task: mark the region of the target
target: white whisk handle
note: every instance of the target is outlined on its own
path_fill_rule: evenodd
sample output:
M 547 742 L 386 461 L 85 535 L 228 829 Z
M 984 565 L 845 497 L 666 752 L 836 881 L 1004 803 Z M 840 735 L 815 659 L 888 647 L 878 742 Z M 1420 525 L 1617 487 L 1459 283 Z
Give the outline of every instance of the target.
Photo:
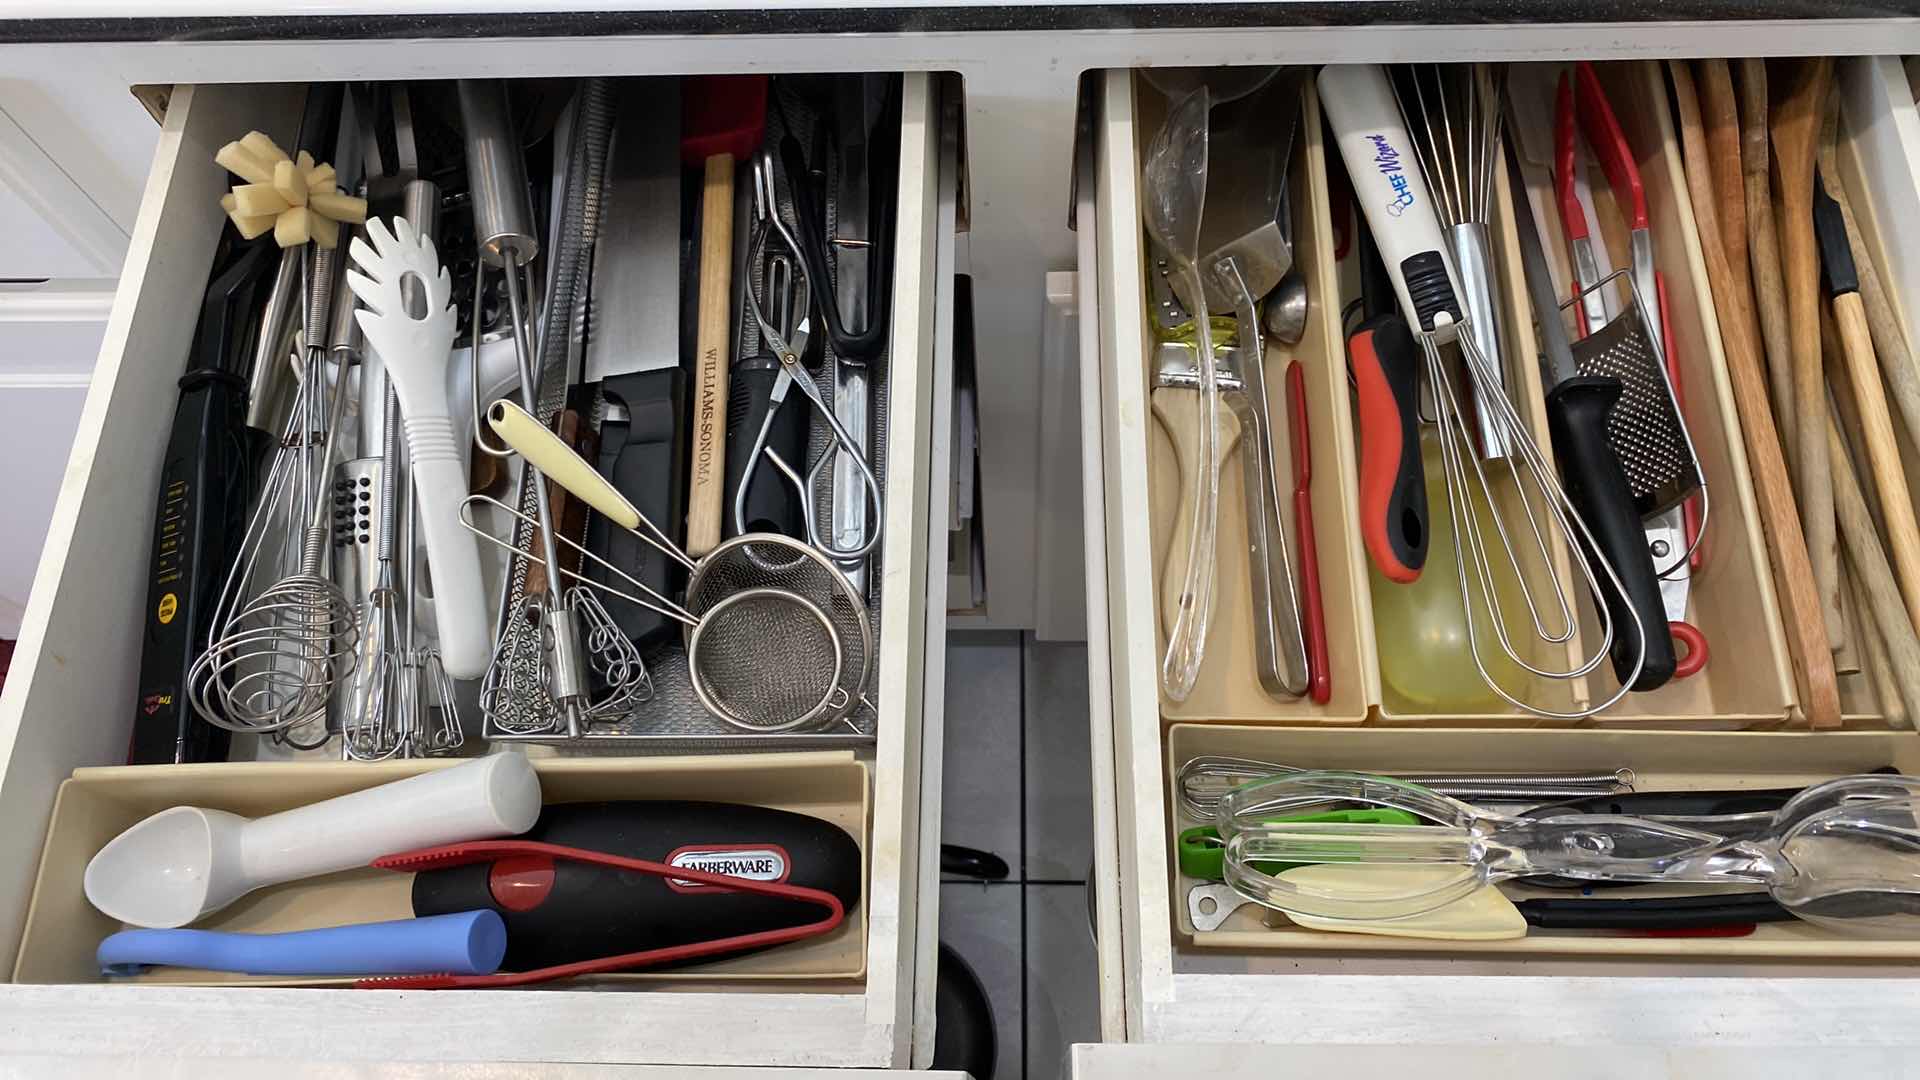
M 1379 65 L 1326 65 L 1318 77 L 1320 97 L 1369 228 L 1392 279 L 1403 314 L 1417 330 L 1451 335 L 1451 324 L 1462 321 L 1458 294 L 1437 209 L 1385 68 Z M 1451 313 L 1450 325 L 1437 326 L 1435 316 L 1443 310 Z
M 404 420 L 411 460 L 415 503 L 420 517 L 433 587 L 435 613 L 443 666 L 450 676 L 460 679 L 479 678 L 486 670 L 491 653 L 477 542 L 460 524 L 460 508 L 469 488 L 465 465 L 456 445 L 451 417 L 440 415 L 409 416 Z

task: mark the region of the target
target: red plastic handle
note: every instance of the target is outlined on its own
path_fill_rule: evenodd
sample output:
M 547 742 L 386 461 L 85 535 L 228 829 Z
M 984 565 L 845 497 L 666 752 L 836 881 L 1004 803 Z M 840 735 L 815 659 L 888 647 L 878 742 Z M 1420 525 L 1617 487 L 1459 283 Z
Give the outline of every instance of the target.
M 1303 365 L 1295 360 L 1286 373 L 1286 388 L 1293 444 L 1294 482 L 1293 497 L 1299 543 L 1301 588 L 1310 698 L 1315 704 L 1327 704 L 1331 695 L 1331 678 L 1323 596 L 1321 588 L 1311 502 L 1311 444 L 1305 395 Z
M 1395 314 L 1368 320 L 1349 338 L 1349 361 L 1357 397 L 1360 452 L 1360 525 L 1363 542 L 1373 564 L 1387 580 L 1404 584 L 1418 579 L 1427 554 L 1428 530 L 1425 478 L 1417 431 L 1419 365 L 1416 346 L 1406 323 Z
M 1675 643 L 1683 648 L 1676 649 L 1677 657 L 1673 678 L 1686 678 L 1696 674 L 1705 667 L 1709 656 L 1708 644 L 1702 632 L 1691 624 L 1683 621 L 1673 621 L 1668 624 L 1670 633 Z
M 1554 182 L 1557 202 L 1566 239 L 1569 244 L 1589 237 L 1586 216 L 1575 189 L 1574 176 L 1577 138 L 1572 88 L 1567 75 L 1562 73 L 1556 94 L 1555 151 Z
M 1647 205 L 1641 180 L 1631 149 L 1600 84 L 1591 62 L 1581 61 L 1575 64 L 1576 107 L 1586 139 L 1599 159 L 1615 197 L 1632 230 L 1641 230 L 1649 228 Z

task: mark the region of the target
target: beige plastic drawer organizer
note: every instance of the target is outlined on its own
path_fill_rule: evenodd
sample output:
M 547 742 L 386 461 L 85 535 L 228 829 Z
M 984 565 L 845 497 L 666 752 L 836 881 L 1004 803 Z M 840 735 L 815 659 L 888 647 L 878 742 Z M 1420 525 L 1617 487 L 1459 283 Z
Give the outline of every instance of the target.
M 1920 741 L 1885 721 L 1864 656 L 1842 680 L 1843 729 L 1810 733 L 1789 655 L 1673 124 L 1665 66 L 1655 61 L 1596 65 L 1639 168 L 1650 212 L 1656 267 L 1664 275 L 1684 406 L 1712 502 L 1688 614 L 1711 644 L 1705 670 L 1577 721 L 1557 721 L 1508 707 L 1433 712 L 1393 685 L 1375 617 L 1374 590 L 1392 587 L 1371 570 L 1358 530 L 1356 425 L 1342 331 L 1342 305 L 1358 296 L 1355 260 L 1338 261 L 1328 173 L 1337 158 L 1310 79 L 1302 95 L 1306 121 L 1293 153 L 1294 255 L 1310 291 L 1308 329 L 1290 356 L 1304 366 L 1312 455 L 1312 504 L 1333 689 L 1327 702 L 1267 696 L 1255 675 L 1238 463 L 1222 469 L 1219 578 L 1204 664 L 1192 694 L 1178 703 L 1161 693 L 1158 676 L 1168 628 L 1165 573 L 1179 481 L 1171 441 L 1154 418 L 1149 238 L 1142 225 L 1142 161 L 1168 107 L 1165 98 L 1135 72 L 1108 71 L 1093 91 L 1095 147 L 1082 157 L 1082 212 L 1094 208 L 1098 311 L 1099 444 L 1090 482 L 1102 481 L 1104 517 L 1088 548 L 1108 580 L 1110 606 L 1093 639 L 1109 656 L 1127 1019 L 1131 1038 L 1254 1039 L 1252 1021 L 1185 1015 L 1285 980 L 1250 978 L 1294 974 L 1540 974 L 1566 972 L 1683 974 L 1706 962 L 1780 962 L 1811 974 L 1819 961 L 1913 962 L 1920 954 L 1915 942 L 1842 937 L 1798 923 L 1765 924 L 1747 937 L 1673 938 L 1533 930 L 1525 938 L 1487 942 L 1423 941 L 1304 930 L 1254 904 L 1238 908 L 1217 931 L 1195 932 L 1173 842 L 1190 821 L 1179 810 L 1174 772 L 1195 755 L 1231 755 L 1309 768 L 1438 773 L 1634 772 L 1639 790 L 1786 787 L 1885 766 L 1920 768 Z M 1842 98 L 1841 171 L 1869 241 L 1866 252 L 1887 279 L 1911 290 L 1915 179 L 1913 96 L 1896 61 L 1838 60 L 1834 73 Z M 1551 140 L 1544 161 L 1522 153 L 1529 192 L 1509 192 L 1503 167 L 1495 170 L 1490 226 L 1515 401 L 1538 444 L 1549 448 L 1532 327 L 1513 224 L 1516 195 L 1546 201 L 1546 250 L 1564 252 L 1550 183 Z M 1614 692 L 1612 666 L 1602 662 L 1590 676 L 1527 687 L 1526 697 L 1552 711 L 1575 711 Z M 1288 352 L 1270 343 L 1267 370 L 1276 444 L 1292 444 L 1280 380 Z M 1453 579 L 1451 548 L 1435 534 L 1425 573 Z M 1583 633 L 1565 651 L 1587 656 L 1597 627 L 1583 588 Z M 1627 262 L 1624 229 L 1610 246 L 1616 267 Z M 1592 168 L 1595 201 L 1610 204 L 1598 166 Z M 1415 966 L 1417 956 L 1445 957 L 1448 966 Z M 1437 533 L 1447 506 L 1429 502 Z
M 938 808 L 939 668 L 926 663 L 942 646 L 944 619 L 943 535 L 929 535 L 929 493 L 948 486 L 944 416 L 952 408 L 949 338 L 960 151 L 957 82 L 908 73 L 904 90 L 885 449 L 885 518 L 876 670 L 867 691 L 879 711 L 874 737 L 862 748 L 670 757 L 527 747 L 549 801 L 651 798 L 735 801 L 800 811 L 827 820 L 856 838 L 863 858 L 860 905 L 827 937 L 719 963 L 527 990 L 387 994 L 282 990 L 242 977 L 187 973 L 126 985 L 102 985 L 92 949 L 117 926 L 85 903 L 80 876 L 95 849 L 149 812 L 188 803 L 260 815 L 442 766 L 442 762 L 264 762 L 124 767 L 137 671 L 149 535 L 143 508 L 154 506 L 157 470 L 222 215 L 217 201 L 228 181 L 213 152 L 250 128 L 289 136 L 300 112 L 301 86 L 182 85 L 165 92 L 162 136 L 0 712 L 0 803 L 11 823 L 0 851 L 0 955 L 13 982 L 0 986 L 0 1012 L 45 1032 L 83 1016 L 112 1015 L 126 1048 L 165 1045 L 192 1030 L 195 1052 L 261 1054 L 263 1030 L 287 1040 L 274 1051 L 323 1057 L 639 1061 L 696 1064 L 904 1065 L 910 1056 L 916 1008 L 931 1009 L 933 933 L 920 930 L 921 898 L 931 905 Z M 373 918 L 405 912 L 404 876 L 365 870 L 264 891 L 215 916 L 209 928 L 267 930 L 324 925 L 347 904 Z M 323 1045 L 305 1033 L 352 1031 L 353 1046 Z

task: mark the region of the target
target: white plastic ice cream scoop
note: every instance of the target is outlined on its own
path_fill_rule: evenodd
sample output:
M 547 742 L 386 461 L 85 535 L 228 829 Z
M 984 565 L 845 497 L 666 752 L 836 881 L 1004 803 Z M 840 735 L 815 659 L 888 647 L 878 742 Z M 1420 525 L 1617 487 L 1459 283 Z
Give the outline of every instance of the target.
M 521 834 L 533 825 L 542 806 L 539 782 L 527 757 L 515 752 L 502 752 L 258 819 L 197 807 L 179 806 L 149 816 L 108 843 L 92 858 L 84 874 L 85 895 L 100 912 L 125 923 L 148 928 L 177 928 L 219 910 L 257 888 L 366 865 L 377 857 L 421 847 Z

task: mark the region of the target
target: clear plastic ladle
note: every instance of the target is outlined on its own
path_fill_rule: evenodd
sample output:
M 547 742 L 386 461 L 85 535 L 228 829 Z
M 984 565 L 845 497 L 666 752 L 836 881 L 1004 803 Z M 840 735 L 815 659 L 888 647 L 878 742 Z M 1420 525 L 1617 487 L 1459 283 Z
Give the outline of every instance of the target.
M 1225 879 L 1242 895 L 1273 908 L 1319 917 L 1374 920 L 1410 917 L 1436 909 L 1489 883 L 1546 874 L 1592 881 L 1761 885 L 1794 915 L 1836 931 L 1882 937 L 1920 937 L 1920 778 L 1866 774 L 1809 786 L 1772 815 L 1710 815 L 1653 819 L 1620 815 L 1570 815 L 1533 819 L 1491 813 L 1402 781 L 1359 773 L 1308 772 L 1249 783 L 1223 797 L 1216 826 L 1225 843 Z M 1459 868 L 1407 891 L 1324 888 L 1278 878 L 1255 867 L 1271 862 L 1390 866 L 1435 865 Z M 1276 822 L 1272 820 L 1337 803 L 1400 809 L 1435 823 L 1429 827 Z

